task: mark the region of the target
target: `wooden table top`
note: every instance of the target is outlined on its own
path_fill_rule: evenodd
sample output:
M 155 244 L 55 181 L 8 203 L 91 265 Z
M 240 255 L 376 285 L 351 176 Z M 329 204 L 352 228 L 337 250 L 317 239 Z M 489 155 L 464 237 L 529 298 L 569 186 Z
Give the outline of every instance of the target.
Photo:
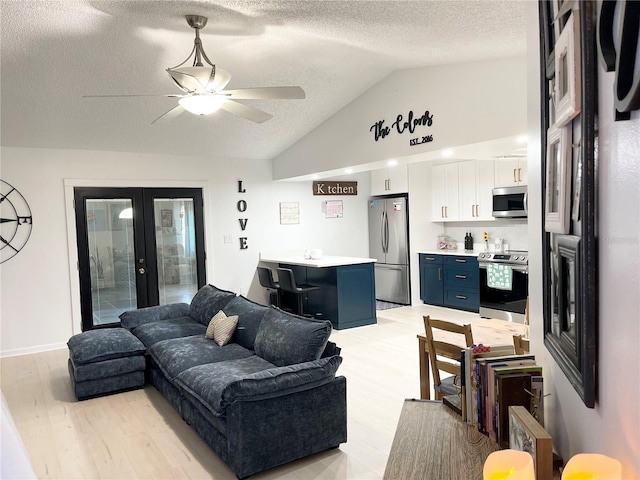
M 384 480 L 450 480 L 454 479 L 481 480 L 484 461 L 491 452 L 498 450 L 498 445 L 472 427 L 461 421 L 460 417 L 440 402 L 408 399 L 404 402 L 384 475 Z
M 506 345 L 513 345 L 513 335 L 528 335 L 528 326 L 523 324 L 497 319 L 482 319 L 471 323 L 474 343 L 491 346 Z M 458 334 L 436 330 L 435 329 L 434 334 L 435 339 L 452 343 L 457 344 L 464 348 L 464 337 Z M 426 340 L 425 333 L 420 333 L 418 337 Z

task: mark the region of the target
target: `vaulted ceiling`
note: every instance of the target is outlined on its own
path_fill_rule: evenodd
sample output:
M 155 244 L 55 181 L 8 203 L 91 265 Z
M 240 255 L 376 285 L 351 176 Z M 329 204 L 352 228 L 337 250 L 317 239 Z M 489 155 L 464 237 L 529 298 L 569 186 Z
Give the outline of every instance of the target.
M 326 0 L 293 1 L 115 0 L 0 0 L 1 40 L 0 90 L 1 144 L 7 146 L 205 155 L 214 157 L 273 158 L 395 70 L 462 62 L 525 54 L 525 0 L 330 1 Z M 86 95 L 136 94 L 159 95 L 180 92 L 164 70 L 183 62 L 193 47 L 194 32 L 185 21 L 185 14 L 204 15 L 210 19 L 201 34 L 205 53 L 219 67 L 231 73 L 229 88 L 290 85 L 299 85 L 307 92 L 305 100 L 246 100 L 242 102 L 273 114 L 272 119 L 260 125 L 222 111 L 205 117 L 184 113 L 168 123 L 150 123 L 175 105 L 177 99 L 151 96 L 119 98 L 82 98 Z

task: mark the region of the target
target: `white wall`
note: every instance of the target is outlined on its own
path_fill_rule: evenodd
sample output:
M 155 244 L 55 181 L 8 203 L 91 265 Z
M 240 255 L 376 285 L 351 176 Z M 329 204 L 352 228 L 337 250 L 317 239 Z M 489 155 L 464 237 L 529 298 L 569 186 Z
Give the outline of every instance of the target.
M 613 117 L 613 73 L 606 73 L 598 63 L 599 113 L 599 173 L 598 304 L 598 388 L 595 409 L 587 408 L 543 345 L 542 308 L 541 194 L 539 128 L 539 87 L 535 81 L 528 85 L 529 110 L 528 119 L 530 136 L 528 169 L 530 206 L 529 213 L 530 290 L 532 350 L 544 368 L 546 388 L 546 427 L 553 438 L 554 446 L 565 460 L 580 452 L 597 452 L 617 458 L 623 465 L 623 479 L 640 479 L 640 357 L 640 167 L 640 111 L 633 112 L 630 121 L 614 122 Z M 528 7 L 529 24 L 528 35 L 528 78 L 539 78 L 537 23 L 537 3 L 531 2 Z
M 266 161 L 134 154 L 110 152 L 12 148 L 2 147 L 2 179 L 18 188 L 30 204 L 34 221 L 31 238 L 20 253 L 0 266 L 1 278 L 1 351 L 3 356 L 62 347 L 77 327 L 72 324 L 72 314 L 77 307 L 72 299 L 68 241 L 75 245 L 75 238 L 67 237 L 67 217 L 64 182 L 73 178 L 75 183 L 133 186 L 168 186 L 200 184 L 205 186 L 205 206 L 207 265 L 207 282 L 239 292 L 243 286 L 251 299 L 262 301 L 267 299 L 255 276 L 259 251 L 287 249 L 304 249 L 306 245 L 322 247 L 326 254 L 368 257 L 367 199 L 370 188 L 368 174 L 353 175 L 361 192 L 358 196 L 332 197 L 312 196 L 311 182 L 272 182 L 270 162 Z M 300 202 L 300 225 L 279 225 L 279 203 L 283 201 Z M 341 199 L 344 205 L 344 218 L 327 220 L 321 210 L 321 201 Z M 248 250 L 240 250 L 238 237 L 242 236 L 238 218 L 247 218 Z M 237 211 L 236 203 L 241 199 L 246 200 L 248 207 L 244 215 Z M 247 193 L 238 193 L 237 180 L 242 180 Z M 224 234 L 231 234 L 233 241 L 229 245 L 224 243 Z
M 414 155 L 440 149 L 518 135 L 526 131 L 526 62 L 523 56 L 490 61 L 414 69 L 395 72 L 363 94 L 274 159 L 274 179 L 289 178 L 311 173 Z M 413 134 L 406 132 L 399 134 L 394 131 L 376 142 L 369 128 L 379 120 L 385 120 L 385 125 L 390 127 L 399 113 L 406 118 L 410 110 L 417 116 L 421 116 L 427 109 L 434 118 L 430 127 L 417 126 Z M 433 141 L 410 147 L 409 139 L 433 134 Z

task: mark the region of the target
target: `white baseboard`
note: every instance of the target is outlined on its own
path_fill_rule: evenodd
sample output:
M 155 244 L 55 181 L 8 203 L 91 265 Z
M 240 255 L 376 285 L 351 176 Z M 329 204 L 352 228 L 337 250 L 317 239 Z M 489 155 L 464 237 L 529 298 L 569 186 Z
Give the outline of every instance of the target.
M 31 347 L 22 348 L 7 350 L 0 351 L 0 358 L 10 357 L 37 353 L 67 348 L 66 342 L 62 343 L 58 343 L 52 344 L 42 345 Z

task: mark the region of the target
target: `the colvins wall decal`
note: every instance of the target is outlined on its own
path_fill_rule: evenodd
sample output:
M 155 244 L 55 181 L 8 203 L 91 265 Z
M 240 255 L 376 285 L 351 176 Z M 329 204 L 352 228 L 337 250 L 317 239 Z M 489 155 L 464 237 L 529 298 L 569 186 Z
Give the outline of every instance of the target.
M 237 202 L 237 210 L 243 214 L 247 209 L 247 204 L 246 200 L 242 199 Z M 246 235 L 239 237 L 240 247 L 241 250 L 248 248 Z M 246 228 L 248 222 L 248 218 L 239 218 L 239 222 L 241 231 L 244 232 Z M 238 179 L 238 193 L 246 193 L 246 191 L 243 187 L 243 181 Z
M 420 126 L 425 127 L 430 127 L 433 122 L 433 115 L 427 109 L 421 117 L 415 117 L 413 111 L 409 111 L 406 120 L 403 114 L 398 114 L 395 120 L 390 127 L 385 125 L 385 120 L 380 120 L 373 124 L 370 128 L 376 142 L 381 139 L 394 132 L 401 134 L 408 132 L 412 134 L 415 132 L 416 128 Z M 412 138 L 408 141 L 410 146 L 414 146 L 433 141 L 433 135 L 423 135 L 423 136 Z

